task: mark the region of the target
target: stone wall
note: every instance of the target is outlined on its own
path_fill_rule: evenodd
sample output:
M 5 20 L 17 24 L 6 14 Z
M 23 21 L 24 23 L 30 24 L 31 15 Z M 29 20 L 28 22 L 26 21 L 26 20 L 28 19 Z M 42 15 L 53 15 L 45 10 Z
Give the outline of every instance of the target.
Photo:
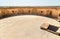
M 14 8 L 12 7 L 13 8 L 9 8 L 5 7 L 7 8 L 0 8 L 0 18 L 4 18 L 6 15 L 6 17 L 18 15 L 22 15 L 22 14 L 26 15 L 30 14 L 35 15 L 40 15 L 49 17 L 56 18 L 60 17 L 60 8 L 56 8 L 46 7 L 18 7 Z

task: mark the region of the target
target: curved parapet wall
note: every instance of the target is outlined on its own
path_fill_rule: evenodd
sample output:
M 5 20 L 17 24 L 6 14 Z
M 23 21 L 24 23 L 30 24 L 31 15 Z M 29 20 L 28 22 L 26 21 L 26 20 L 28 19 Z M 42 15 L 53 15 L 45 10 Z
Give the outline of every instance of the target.
M 60 7 L 0 7 L 0 18 L 11 17 L 9 16 L 21 15 L 40 15 L 49 17 L 54 18 L 59 18 L 60 16 Z

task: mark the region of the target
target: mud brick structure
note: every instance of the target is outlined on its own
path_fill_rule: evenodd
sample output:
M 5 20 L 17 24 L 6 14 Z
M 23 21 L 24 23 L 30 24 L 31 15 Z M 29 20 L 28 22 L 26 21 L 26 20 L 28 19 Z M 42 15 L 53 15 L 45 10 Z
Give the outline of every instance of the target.
M 8 7 L 10 6 L 6 6 L 4 7 L 0 7 L 0 19 L 7 17 L 19 15 L 36 15 L 49 17 L 59 20 L 60 20 L 60 6 L 46 6 L 42 7 L 44 6 L 36 7 L 27 7 L 29 6 L 25 7 L 20 7 L 16 6 L 15 7 L 13 6 L 12 6 Z

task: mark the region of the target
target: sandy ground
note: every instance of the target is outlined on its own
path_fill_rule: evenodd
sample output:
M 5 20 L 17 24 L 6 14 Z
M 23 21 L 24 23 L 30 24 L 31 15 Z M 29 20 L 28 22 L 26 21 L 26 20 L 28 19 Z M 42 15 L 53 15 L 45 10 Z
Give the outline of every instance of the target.
M 24 16 L 16 16 L 7 18 L 0 20 L 0 39 L 60 39 L 60 36 L 54 34 L 40 29 L 40 26 L 44 23 L 48 23 L 56 26 L 60 26 L 60 23 L 53 19 L 45 17 L 39 16 L 26 15 Z

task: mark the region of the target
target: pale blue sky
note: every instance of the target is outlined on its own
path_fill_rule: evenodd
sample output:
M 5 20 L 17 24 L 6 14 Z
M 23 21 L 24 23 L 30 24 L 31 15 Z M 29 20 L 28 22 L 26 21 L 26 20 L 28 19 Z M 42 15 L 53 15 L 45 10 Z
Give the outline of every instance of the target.
M 0 0 L 0 6 L 60 6 L 60 0 Z

